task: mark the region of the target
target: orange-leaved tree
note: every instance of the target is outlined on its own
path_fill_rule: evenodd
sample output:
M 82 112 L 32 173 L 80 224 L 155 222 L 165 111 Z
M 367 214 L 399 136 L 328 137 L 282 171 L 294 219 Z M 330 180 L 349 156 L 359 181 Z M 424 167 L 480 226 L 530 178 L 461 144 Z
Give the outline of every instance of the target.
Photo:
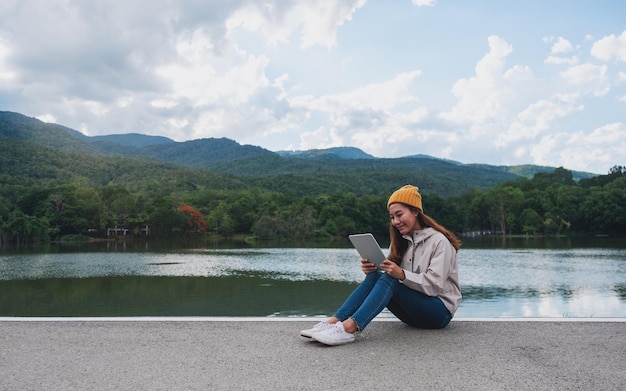
M 199 211 L 192 207 L 188 205 L 183 205 L 179 207 L 179 210 L 188 215 L 188 221 L 187 223 L 190 230 L 194 230 L 197 232 L 203 233 L 207 231 L 207 225 L 206 221 L 203 216 Z

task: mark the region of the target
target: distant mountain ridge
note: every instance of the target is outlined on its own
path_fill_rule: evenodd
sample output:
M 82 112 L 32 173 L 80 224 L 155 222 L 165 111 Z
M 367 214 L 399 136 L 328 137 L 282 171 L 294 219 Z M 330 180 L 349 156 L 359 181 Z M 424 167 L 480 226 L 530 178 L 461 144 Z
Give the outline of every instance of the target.
M 530 177 L 539 172 L 552 172 L 555 168 L 530 165 L 516 166 L 495 166 L 484 164 L 467 164 L 425 155 L 417 155 L 400 158 L 377 158 L 354 147 L 342 147 L 301 151 L 283 151 L 273 152 L 257 146 L 242 145 L 233 140 L 225 138 L 209 138 L 178 142 L 165 137 L 133 133 L 90 137 L 72 129 L 60 125 L 47 123 L 17 113 L 0 111 L 0 142 L 18 141 L 63 151 L 87 155 L 123 156 L 161 162 L 188 168 L 245 177 L 259 178 L 264 186 L 272 187 L 289 188 L 289 182 L 298 183 L 304 188 L 337 190 L 338 182 L 349 189 L 353 182 L 363 189 L 380 187 L 388 192 L 401 183 L 419 183 L 444 196 L 461 194 L 471 188 L 486 188 L 521 176 Z M 572 172 L 575 180 L 597 176 L 590 173 Z
M 302 150 L 288 151 L 276 151 L 277 154 L 283 157 L 291 158 L 314 159 L 321 159 L 319 160 L 328 159 L 375 159 L 375 157 L 362 151 L 361 149 L 354 147 L 332 147 L 334 148 L 322 149 L 316 149 L 301 151 Z
M 226 138 L 210 138 L 165 144 L 153 145 L 143 148 L 140 153 L 141 155 L 196 169 L 209 169 L 216 163 L 232 161 L 253 156 L 266 155 L 274 155 L 274 153 L 260 147 L 248 145 L 241 145 L 234 141 Z
M 21 114 L 10 112 L 0 111 L 0 137 L 4 138 L 20 140 L 60 150 L 91 154 L 98 153 L 98 148 L 90 144 L 86 141 L 88 137 L 77 131 L 57 124 L 48 124 L 34 118 L 27 117 Z
M 166 137 L 160 136 L 153 136 L 136 133 L 132 133 L 128 134 L 120 134 L 96 136 L 91 137 L 92 140 L 118 144 L 122 146 L 137 148 L 141 148 L 154 145 L 160 145 L 164 144 L 175 143 L 175 141 Z

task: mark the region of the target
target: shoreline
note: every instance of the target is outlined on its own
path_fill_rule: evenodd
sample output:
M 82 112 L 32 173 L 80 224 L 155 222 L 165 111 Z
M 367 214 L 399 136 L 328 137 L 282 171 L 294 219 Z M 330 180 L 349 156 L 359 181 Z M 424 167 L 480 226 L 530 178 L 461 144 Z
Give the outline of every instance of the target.
M 328 318 L 327 316 L 285 317 L 265 317 L 253 316 L 249 317 L 215 316 L 135 316 L 105 317 L 9 317 L 0 316 L 0 322 L 294 322 L 317 321 Z M 562 317 L 557 318 L 551 317 L 521 317 L 513 318 L 502 317 L 500 318 L 453 318 L 451 322 L 549 322 L 553 323 L 566 322 L 615 323 L 626 323 L 626 317 L 603 318 L 601 317 L 582 317 L 578 318 L 574 317 Z M 376 317 L 372 322 L 394 322 L 401 323 L 396 317 Z

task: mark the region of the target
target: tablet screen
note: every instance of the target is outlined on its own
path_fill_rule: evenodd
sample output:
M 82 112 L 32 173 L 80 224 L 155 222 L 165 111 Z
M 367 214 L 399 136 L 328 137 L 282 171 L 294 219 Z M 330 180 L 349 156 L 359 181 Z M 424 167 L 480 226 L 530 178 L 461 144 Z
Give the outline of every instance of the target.
M 362 234 L 357 234 L 349 235 L 349 238 L 352 243 L 361 257 L 367 259 L 378 266 L 383 262 L 386 258 L 376 240 L 371 233 L 366 233 Z

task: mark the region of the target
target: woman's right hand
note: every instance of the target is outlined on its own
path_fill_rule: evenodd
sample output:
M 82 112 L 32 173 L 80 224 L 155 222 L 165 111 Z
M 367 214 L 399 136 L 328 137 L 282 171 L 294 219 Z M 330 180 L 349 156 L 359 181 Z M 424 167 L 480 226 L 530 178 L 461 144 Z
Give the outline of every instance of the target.
M 361 268 L 362 270 L 366 275 L 376 271 L 377 269 L 376 265 L 368 260 L 369 259 L 361 259 Z

